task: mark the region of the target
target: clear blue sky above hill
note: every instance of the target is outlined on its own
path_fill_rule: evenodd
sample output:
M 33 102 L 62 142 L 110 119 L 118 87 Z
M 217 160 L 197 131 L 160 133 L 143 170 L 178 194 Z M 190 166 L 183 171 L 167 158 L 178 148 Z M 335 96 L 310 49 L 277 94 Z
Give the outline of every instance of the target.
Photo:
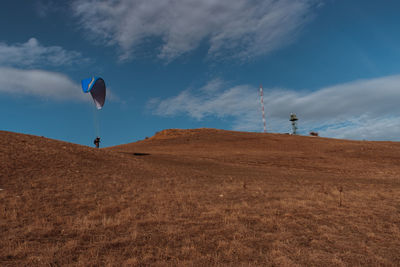
M 103 147 L 136 141 L 165 128 L 192 128 L 207 127 L 245 131 L 262 131 L 263 127 L 258 89 L 261 83 L 264 88 L 264 98 L 268 132 L 290 132 L 289 114 L 294 111 L 299 117 L 299 133 L 317 131 L 323 136 L 339 138 L 400 141 L 400 121 L 400 30 L 400 2 L 393 0 L 382 1 L 364 0 L 339 1 L 329 0 L 220 0 L 210 1 L 106 0 L 40 1 L 5 0 L 0 2 L 0 129 L 38 135 L 91 146 L 96 133 L 94 125 L 94 112 L 98 116 Z M 109 94 L 102 111 L 95 112 L 89 95 L 83 94 L 80 88 L 80 80 L 93 76 L 101 76 L 106 82 Z

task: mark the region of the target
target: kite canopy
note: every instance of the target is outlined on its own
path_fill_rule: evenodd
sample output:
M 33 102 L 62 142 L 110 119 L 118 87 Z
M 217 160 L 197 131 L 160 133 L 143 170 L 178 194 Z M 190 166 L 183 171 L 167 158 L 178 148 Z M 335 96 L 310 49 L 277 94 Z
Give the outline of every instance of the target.
M 94 77 L 86 79 L 85 79 L 81 81 L 82 87 L 83 92 L 86 93 L 90 92 L 95 104 L 97 108 L 97 109 L 101 109 L 103 106 L 105 102 L 106 92 L 106 88 L 105 83 L 103 79 L 99 77 Z

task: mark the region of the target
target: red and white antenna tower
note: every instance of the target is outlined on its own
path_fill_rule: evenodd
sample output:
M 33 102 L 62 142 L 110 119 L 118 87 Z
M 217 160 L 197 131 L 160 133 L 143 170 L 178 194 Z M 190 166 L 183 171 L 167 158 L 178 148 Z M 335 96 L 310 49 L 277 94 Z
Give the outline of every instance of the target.
M 263 88 L 261 84 L 260 87 L 260 96 L 261 100 L 262 112 L 262 116 L 264 128 L 264 131 L 262 132 L 266 133 L 266 125 L 265 112 L 264 107 L 263 92 Z

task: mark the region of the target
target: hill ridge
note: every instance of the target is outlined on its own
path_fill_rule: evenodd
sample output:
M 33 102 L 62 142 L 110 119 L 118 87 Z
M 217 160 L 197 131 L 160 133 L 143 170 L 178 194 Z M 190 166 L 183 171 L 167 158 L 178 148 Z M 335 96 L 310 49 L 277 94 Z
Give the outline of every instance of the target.
M 146 140 L 102 149 L 98 149 L 36 136 L 0 131 L 0 244 L 0 266 L 28 265 L 203 265 L 348 266 L 382 266 L 398 265 L 400 246 L 400 144 L 395 142 L 357 141 L 278 134 L 251 133 L 208 129 L 191 129 L 187 130 L 165 130 Z

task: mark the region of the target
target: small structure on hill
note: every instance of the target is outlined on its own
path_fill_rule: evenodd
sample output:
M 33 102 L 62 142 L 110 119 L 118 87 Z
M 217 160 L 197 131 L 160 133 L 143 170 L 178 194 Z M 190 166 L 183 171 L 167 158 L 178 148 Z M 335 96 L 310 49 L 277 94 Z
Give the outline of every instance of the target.
M 291 113 L 290 116 L 290 120 L 292 124 L 292 134 L 295 135 L 297 134 L 297 123 L 298 119 L 296 115 L 297 114 Z
M 311 135 L 309 136 L 313 136 L 318 137 L 319 136 L 318 132 L 311 131 L 309 134 Z

